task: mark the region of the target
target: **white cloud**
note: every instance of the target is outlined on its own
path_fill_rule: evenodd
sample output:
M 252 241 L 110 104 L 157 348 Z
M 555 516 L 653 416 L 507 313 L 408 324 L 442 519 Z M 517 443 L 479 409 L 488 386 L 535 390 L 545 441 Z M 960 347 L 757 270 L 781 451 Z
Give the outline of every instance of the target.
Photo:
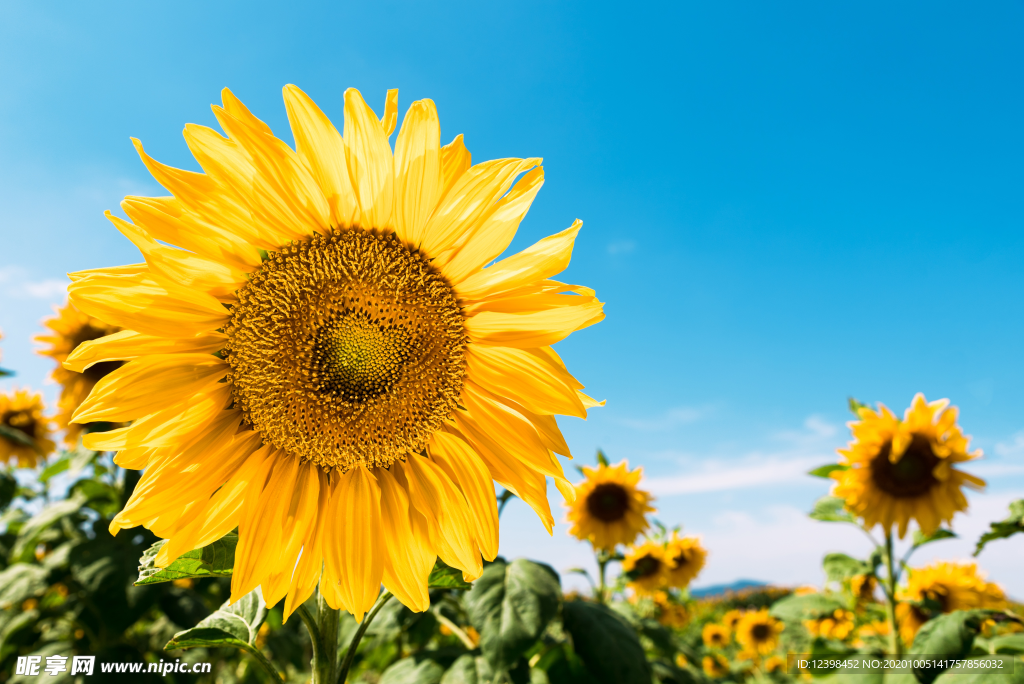
M 707 416 L 714 408 L 708 407 L 690 407 L 682 406 L 670 409 L 660 416 L 646 419 L 616 419 L 617 422 L 627 427 L 643 431 L 663 431 L 670 430 L 678 426 L 695 422 Z
M 1016 456 L 1024 454 L 1024 431 L 1019 431 L 1013 435 L 1009 441 L 1005 442 L 998 442 L 994 448 L 995 453 L 1000 456 Z
M 748 457 L 745 463 L 723 467 L 716 461 L 706 461 L 703 469 L 675 476 L 646 478 L 645 483 L 653 493 L 660 496 L 733 490 L 775 484 L 809 481 L 807 471 L 826 462 L 827 456 L 821 455 L 785 459 L 773 456 L 755 456 Z
M 27 298 L 44 299 L 56 301 L 61 300 L 66 295 L 67 281 L 54 279 L 31 280 L 27 270 L 17 266 L 0 267 L 0 286 L 3 294 L 10 298 L 21 299 Z

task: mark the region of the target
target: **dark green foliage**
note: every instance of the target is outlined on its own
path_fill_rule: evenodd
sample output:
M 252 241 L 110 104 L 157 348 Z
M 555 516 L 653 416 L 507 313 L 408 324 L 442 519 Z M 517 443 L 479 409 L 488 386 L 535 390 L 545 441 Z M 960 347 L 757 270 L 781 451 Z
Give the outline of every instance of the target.
M 1003 539 L 1024 531 L 1024 499 L 1010 503 L 1010 516 L 1002 521 L 990 523 L 990 530 L 982 535 L 978 541 L 973 555 L 977 556 L 989 542 L 999 539 Z
M 616 613 L 604 606 L 586 601 L 572 601 L 564 603 L 563 620 L 566 631 L 572 636 L 574 649 L 594 680 L 603 684 L 648 684 L 651 680 L 651 670 L 642 647 L 633 628 Z

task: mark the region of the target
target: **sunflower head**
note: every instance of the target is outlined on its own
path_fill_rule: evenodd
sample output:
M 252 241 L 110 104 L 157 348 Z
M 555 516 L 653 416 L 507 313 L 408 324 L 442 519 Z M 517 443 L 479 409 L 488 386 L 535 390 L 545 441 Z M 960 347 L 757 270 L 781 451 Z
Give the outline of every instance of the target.
M 986 609 L 1004 609 L 1007 605 L 1006 595 L 998 584 L 987 582 L 984 575 L 973 562 L 944 562 L 940 561 L 923 568 L 910 569 L 907 585 L 898 593 L 897 617 L 899 622 L 901 639 L 909 646 L 921 625 L 936 615 L 961 610 Z
M 690 616 L 684 605 L 678 602 L 670 595 L 664 591 L 657 591 L 653 594 L 652 598 L 657 610 L 657 619 L 660 624 L 672 628 L 683 628 L 688 622 Z
M 729 644 L 731 640 L 730 630 L 722 624 L 712 623 L 706 623 L 702 630 L 702 640 L 706 647 L 711 648 L 723 648 Z
M 569 533 L 581 540 L 589 541 L 595 548 L 610 551 L 618 545 L 632 544 L 649 526 L 646 515 L 656 510 L 650 505 L 652 496 L 637 486 L 642 478 L 642 468 L 628 470 L 628 462 L 624 460 L 613 466 L 601 464 L 596 468 L 583 467 L 584 481 L 576 485 L 576 500 L 568 506 L 567 521 L 572 524 Z
M 0 434 L 0 462 L 16 462 L 18 467 L 29 468 L 35 467 L 57 447 L 51 438 L 51 420 L 43 415 L 44 405 L 41 393 L 33 393 L 26 389 L 13 389 L 7 392 L 0 393 L 0 424 L 7 428 L 18 431 L 34 442 L 35 448 L 15 438 L 15 432 L 9 436 Z
M 124 364 L 119 360 L 98 361 L 79 373 L 64 366 L 69 356 L 85 343 L 100 339 L 120 331 L 120 327 L 109 325 L 98 319 L 80 312 L 69 301 L 63 307 L 55 308 L 55 316 L 43 320 L 43 325 L 49 329 L 48 333 L 35 336 L 34 341 L 43 345 L 36 352 L 51 358 L 57 363 L 49 377 L 61 386 L 61 393 L 58 402 L 58 410 L 55 420 L 58 429 L 65 431 L 64 440 L 67 445 L 75 445 L 85 426 L 70 422 L 73 414 L 98 381 Z
M 874 575 L 866 574 L 860 574 L 853 576 L 850 580 L 850 590 L 858 602 L 867 602 L 874 601 L 877 584 L 877 580 Z
M 905 535 L 910 521 L 915 520 L 923 533 L 931 534 L 944 522 L 951 523 L 954 513 L 966 510 L 968 504 L 961 487 L 980 489 L 986 484 L 983 480 L 955 468 L 955 464 L 981 457 L 981 451 L 968 451 L 969 440 L 956 423 L 957 411 L 946 399 L 928 403 L 922 394 L 917 394 L 901 420 L 881 403 L 876 410 L 863 406 L 858 409 L 859 420 L 849 423 L 854 438 L 845 449 L 838 450 L 847 469 L 832 472 L 831 477 L 837 480 L 831 493 L 845 500 L 846 508 L 862 518 L 868 528 L 880 525 L 888 532 L 895 526 L 901 539 Z
M 715 678 L 723 677 L 729 674 L 729 662 L 722 654 L 711 654 L 703 656 L 702 663 L 702 669 L 707 676 Z
M 726 612 L 723 616 L 721 622 L 731 633 L 734 632 L 739 622 L 742 618 L 744 614 L 744 611 L 738 609 L 734 609 Z
M 820 637 L 828 639 L 845 640 L 854 629 L 854 617 L 852 612 L 844 609 L 837 609 L 832 613 L 813 620 L 806 620 L 803 624 L 812 637 Z
M 586 395 L 550 345 L 604 318 L 594 290 L 551 279 L 567 267 L 580 223 L 497 262 L 510 243 L 545 178 L 540 158 L 494 160 L 473 165 L 461 135 L 442 147 L 436 106 L 428 99 L 411 104 L 392 148 L 389 141 L 397 121 L 397 91 L 390 91 L 380 118 L 353 88 L 345 92 L 342 133 L 303 91 L 290 84 L 283 93 L 295 148 L 290 148 L 228 90 L 213 111 L 225 134 L 190 123 L 184 136 L 203 173 L 173 169 L 154 160 L 133 140 L 144 164 L 172 197 L 129 197 L 121 204 L 130 221 L 107 216 L 142 252 L 145 263 L 73 273 L 68 295 L 76 310 L 107 325 L 103 338 L 74 348 L 70 311 L 51 324 L 53 355 L 65 354 L 64 367 L 85 375 L 122 364 L 104 376 L 73 413 L 75 423 L 111 422 L 129 425 L 82 439 L 87 448 L 116 451 L 119 465 L 145 470 L 131 499 L 110 525 L 112 531 L 143 524 L 167 540 L 155 562 L 161 566 L 238 528 L 231 600 L 261 586 L 268 605 L 287 597 L 286 616 L 319 586 L 327 603 L 362 617 L 384 585 L 413 611 L 428 607 L 427 578 L 437 557 L 474 579 L 498 550 L 496 481 L 534 508 L 550 532 L 554 524 L 547 498 L 548 476 L 569 501 L 575 496 L 557 456 L 571 456 L 554 416 L 584 417 L 598 403 Z
M 668 585 L 677 588 L 686 588 L 699 573 L 705 564 L 707 555 L 706 549 L 702 545 L 699 537 L 688 537 L 680 538 L 677 533 L 673 532 L 671 539 L 667 542 L 665 551 L 667 566 Z
M 756 611 L 747 612 L 740 621 L 736 629 L 736 640 L 744 649 L 756 652 L 762 655 L 766 655 L 772 652 L 778 644 L 779 635 L 785 627 L 782 622 L 770 616 L 766 608 Z
M 664 545 L 651 539 L 638 546 L 628 549 L 622 564 L 622 569 L 628 580 L 629 586 L 639 594 L 650 594 L 664 587 L 666 582 L 667 562 Z
M 786 659 L 781 656 L 773 655 L 766 659 L 764 663 L 764 671 L 769 674 L 776 673 L 785 673 L 787 666 Z

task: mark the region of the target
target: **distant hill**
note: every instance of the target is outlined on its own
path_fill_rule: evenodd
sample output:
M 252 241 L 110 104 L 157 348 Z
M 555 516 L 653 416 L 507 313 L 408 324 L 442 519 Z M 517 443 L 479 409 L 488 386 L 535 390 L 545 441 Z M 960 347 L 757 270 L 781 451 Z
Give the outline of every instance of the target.
M 724 594 L 729 591 L 733 592 L 750 588 L 768 586 L 767 583 L 753 580 L 738 580 L 730 584 L 714 585 L 706 587 L 690 589 L 690 595 L 695 598 L 705 598 L 712 597 Z

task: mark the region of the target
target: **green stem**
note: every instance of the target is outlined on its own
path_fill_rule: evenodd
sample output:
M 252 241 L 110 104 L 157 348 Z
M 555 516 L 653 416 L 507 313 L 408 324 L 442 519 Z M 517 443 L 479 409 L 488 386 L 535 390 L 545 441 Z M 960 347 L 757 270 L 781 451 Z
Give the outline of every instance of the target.
M 334 684 L 337 665 L 339 621 L 341 611 L 331 608 L 318 589 L 317 597 L 318 614 L 316 624 L 310 632 L 314 642 L 314 651 L 312 665 L 312 684 Z M 302 620 L 310 619 L 307 628 L 312 621 L 308 613 Z M 315 646 L 319 641 L 319 650 Z M 305 607 L 300 607 L 301 612 Z
M 337 684 L 345 684 L 359 644 L 365 632 L 376 616 L 387 602 L 394 595 L 385 589 L 369 612 L 365 616 L 353 636 L 341 666 L 337 680 Z
M 610 561 L 610 557 L 608 553 L 602 550 L 597 550 L 596 557 L 599 569 L 599 581 L 595 596 L 596 601 L 601 604 L 606 603 L 606 594 L 607 590 L 606 579 L 606 569 L 607 565 Z
M 257 648 L 253 646 L 250 646 L 245 649 L 271 677 L 273 681 L 282 683 L 285 681 L 282 676 L 278 673 L 276 669 L 266 656 Z
M 299 616 L 307 629 L 311 640 L 313 655 L 312 664 L 313 662 L 313 672 L 316 672 L 316 664 L 320 662 L 323 656 L 323 646 L 319 628 L 316 623 L 316 619 L 303 604 L 301 604 L 297 607 L 296 612 Z
M 435 615 L 438 621 L 449 629 L 463 644 L 468 650 L 473 650 L 476 646 L 466 633 L 461 628 L 448 618 L 443 615 L 439 612 L 436 612 Z
M 886 596 L 887 600 L 887 616 L 890 627 L 889 643 L 891 655 L 902 656 L 902 645 L 899 635 L 896 617 L 896 590 L 897 576 L 895 570 L 892 530 L 886 530 L 885 561 L 888 575 Z
M 502 493 L 498 498 L 498 517 L 500 517 L 503 511 L 509 500 L 516 496 L 510 491 L 506 489 Z

